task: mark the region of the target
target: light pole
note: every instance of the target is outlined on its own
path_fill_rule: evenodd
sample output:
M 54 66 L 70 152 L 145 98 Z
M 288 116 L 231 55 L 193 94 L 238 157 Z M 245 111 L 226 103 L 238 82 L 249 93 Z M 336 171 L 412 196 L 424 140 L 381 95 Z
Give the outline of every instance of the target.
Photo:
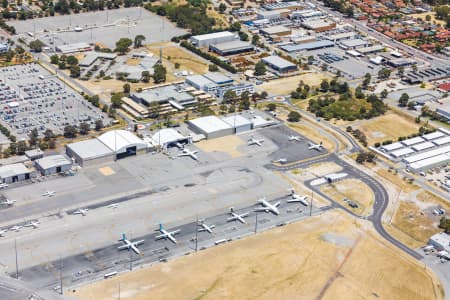
M 258 223 L 258 211 L 256 211 L 255 216 L 255 227 L 254 232 L 256 235 L 257 231 L 258 227 L 257 229 Z
M 17 239 L 15 239 L 15 256 L 16 272 L 16 279 L 19 279 L 19 272 L 18 259 L 17 244 Z

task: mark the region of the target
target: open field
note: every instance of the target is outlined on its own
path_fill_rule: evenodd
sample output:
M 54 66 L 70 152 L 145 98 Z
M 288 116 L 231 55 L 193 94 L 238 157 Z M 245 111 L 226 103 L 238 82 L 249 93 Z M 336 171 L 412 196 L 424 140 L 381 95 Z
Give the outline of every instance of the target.
M 167 74 L 169 79 L 169 75 L 173 76 L 173 72 L 180 71 L 184 70 L 192 72 L 196 74 L 203 74 L 208 72 L 208 64 L 204 61 L 199 58 L 200 57 L 195 56 L 186 50 L 172 43 L 162 43 L 157 44 L 152 44 L 146 45 L 146 48 L 155 55 L 159 56 L 161 46 L 164 64 L 167 68 L 168 74 Z M 174 66 L 175 63 L 179 63 L 180 65 L 179 69 L 175 69 Z
M 331 173 L 334 173 L 342 171 L 342 167 L 337 164 L 333 162 L 322 162 L 320 163 L 312 164 L 305 169 L 306 172 L 310 172 L 314 174 L 316 176 L 323 176 L 327 175 Z
M 273 95 L 287 95 L 297 88 L 298 85 L 301 80 L 306 84 L 311 86 L 315 86 L 319 85 L 322 79 L 327 77 L 322 74 L 316 73 L 305 73 L 307 74 L 300 75 L 284 78 L 278 79 L 263 83 L 263 84 L 258 86 L 258 90 L 263 90 Z
M 371 189 L 365 184 L 361 181 L 357 179 L 345 179 L 329 185 L 322 186 L 320 190 L 334 200 L 344 206 L 348 208 L 358 215 L 368 215 L 371 211 L 373 203 L 375 197 Z M 347 198 L 358 204 L 358 208 L 352 208 L 342 199 Z
M 406 181 L 402 178 L 400 174 L 396 174 L 392 172 L 390 172 L 384 169 L 380 169 L 376 171 L 377 174 L 383 177 L 389 182 L 397 186 L 404 192 L 409 192 L 414 191 L 418 189 L 418 186 L 414 184 L 411 184 Z
M 417 199 L 426 203 L 429 203 L 434 205 L 438 205 L 442 207 L 447 211 L 450 211 L 450 202 L 428 191 L 421 191 L 416 197 Z
M 149 299 L 229 299 L 233 298 L 248 299 L 364 299 L 443 299 L 442 288 L 433 276 L 415 261 L 392 246 L 386 244 L 369 229 L 365 229 L 365 224 L 340 212 L 334 211 L 310 219 L 274 229 L 263 233 L 187 256 L 105 280 L 77 289 L 72 295 L 82 299 L 117 299 L 120 284 L 120 299 L 144 300 Z
M 398 139 L 398 137 L 405 136 L 418 132 L 420 125 L 394 112 L 390 111 L 384 115 L 367 121 L 361 121 L 360 125 L 354 126 L 366 134 L 369 146 L 377 142 L 381 142 L 387 140 L 392 140 L 394 141 Z
M 242 156 L 244 154 L 236 150 L 238 146 L 245 144 L 242 139 L 235 135 L 230 135 L 232 136 L 227 136 L 209 140 L 204 140 L 196 144 L 198 148 L 205 152 L 217 152 L 215 151 L 223 152 L 229 154 L 233 158 Z
M 425 13 L 410 14 L 407 16 L 414 18 L 420 18 L 425 21 L 426 20 L 426 16 L 429 15 L 431 18 L 430 22 L 433 23 L 439 24 L 445 27 L 445 21 L 436 19 L 436 16 L 434 12 L 423 12 Z

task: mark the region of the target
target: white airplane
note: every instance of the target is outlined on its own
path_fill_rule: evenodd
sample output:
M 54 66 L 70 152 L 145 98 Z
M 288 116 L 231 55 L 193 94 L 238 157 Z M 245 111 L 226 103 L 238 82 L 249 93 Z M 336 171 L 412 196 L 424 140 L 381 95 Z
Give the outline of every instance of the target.
M 191 150 L 184 148 L 186 149 L 183 149 L 181 153 L 178 154 L 179 157 L 184 156 L 189 156 L 193 159 L 196 160 L 198 160 L 198 158 L 196 154 L 199 151 L 195 151 Z
M 199 224 L 197 225 L 202 227 L 198 229 L 198 232 L 201 232 L 206 231 L 212 234 L 212 231 L 215 227 L 215 225 L 208 225 L 202 221 L 198 223 Z
M 271 212 L 276 215 L 280 214 L 279 213 L 278 207 L 281 203 L 280 201 L 274 204 L 269 203 L 265 198 L 261 198 L 257 200 L 257 204 L 262 206 L 256 208 L 255 212 L 256 211 L 263 211 L 268 213 Z
M 177 242 L 175 238 L 174 239 L 174 235 L 178 234 L 180 231 L 179 229 L 174 231 L 168 232 L 168 231 L 164 229 L 162 224 L 159 224 L 159 229 L 158 229 L 161 234 L 155 237 L 156 240 L 164 238 L 164 239 L 168 239 L 174 243 L 176 244 Z
M 285 158 L 279 158 L 279 159 L 272 161 L 275 163 L 279 163 L 283 164 L 287 163 L 287 159 Z
M 311 150 L 316 150 L 320 152 L 323 148 L 322 144 L 322 140 L 319 144 L 314 144 L 310 142 L 308 143 L 309 147 L 308 149 Z
M 35 229 L 39 227 L 40 222 L 38 221 L 32 221 L 28 222 L 28 223 L 23 226 L 25 227 L 33 227 Z
M 23 226 L 16 225 L 10 228 L 9 227 L 9 231 L 14 231 L 18 232 Z
M 139 245 L 144 243 L 144 240 L 140 240 L 132 242 L 127 239 L 125 233 L 123 233 L 122 236 L 122 238 L 118 240 L 124 243 L 124 245 L 118 247 L 118 250 L 123 250 L 125 249 L 134 251 L 135 253 L 139 255 L 140 253 L 139 249 L 138 248 Z
M 54 191 L 47 191 L 41 195 L 44 196 L 51 197 L 55 195 L 57 193 Z
M 175 146 L 181 150 L 184 149 L 184 144 L 182 144 L 178 142 L 174 145 L 177 145 Z
M 118 208 L 118 204 L 116 203 L 114 203 L 109 205 L 106 207 L 113 209 L 114 209 Z
M 248 144 L 249 146 L 252 145 L 262 146 L 262 144 L 264 141 L 264 139 L 254 139 L 253 137 L 248 140 Z
M 227 221 L 228 222 L 237 220 L 242 223 L 245 224 L 246 224 L 246 221 L 243 219 L 249 215 L 249 213 L 240 214 L 240 215 L 235 213 L 233 208 L 230 208 L 230 213 L 231 217 L 228 218 Z
M 87 212 L 89 209 L 85 208 L 87 209 L 80 209 L 82 208 L 78 209 L 72 213 L 74 215 L 79 214 L 83 216 L 86 216 Z
M 11 206 L 17 201 L 15 200 L 6 199 L 5 201 L 1 202 L 0 203 L 1 204 L 9 206 Z
M 5 236 L 3 234 L 7 231 L 3 230 L 0 230 L 0 237 L 1 237 Z
M 300 142 L 301 138 L 299 136 L 289 135 L 288 137 L 288 141 L 293 141 Z
M 288 203 L 293 203 L 298 202 L 306 206 L 309 204 L 307 200 L 308 198 L 308 196 L 304 195 L 303 196 L 299 196 L 298 194 L 293 193 L 292 196 L 292 198 L 287 200 Z

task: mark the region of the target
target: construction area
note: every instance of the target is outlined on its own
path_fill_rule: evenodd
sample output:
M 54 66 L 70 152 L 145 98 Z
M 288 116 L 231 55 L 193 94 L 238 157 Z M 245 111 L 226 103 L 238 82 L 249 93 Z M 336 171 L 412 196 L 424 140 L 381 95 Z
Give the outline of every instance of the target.
M 358 221 L 335 210 L 307 220 L 271 230 L 237 241 L 179 258 L 78 288 L 74 288 L 70 295 L 82 300 L 99 299 L 131 298 L 140 300 L 151 299 L 228 299 L 238 297 L 244 299 L 338 299 L 368 299 L 372 298 L 389 299 L 443 299 L 443 289 L 428 269 L 378 237 L 365 221 Z M 196 271 L 192 272 L 194 265 Z

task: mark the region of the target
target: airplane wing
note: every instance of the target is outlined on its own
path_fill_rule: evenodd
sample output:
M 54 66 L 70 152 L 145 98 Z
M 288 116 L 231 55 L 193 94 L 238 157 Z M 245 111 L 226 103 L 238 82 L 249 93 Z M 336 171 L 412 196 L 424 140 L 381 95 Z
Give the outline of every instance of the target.
M 181 230 L 179 229 L 176 230 L 171 232 L 168 234 L 174 235 L 178 234 Z
M 155 239 L 159 239 L 164 238 L 168 236 L 167 234 L 161 234 L 157 236 L 156 235 Z
M 125 245 L 122 245 L 116 248 L 119 250 L 122 250 L 130 248 L 129 247 L 129 245 L 127 244 L 123 244 Z
M 249 215 L 248 211 L 247 213 L 241 214 L 240 217 L 243 218 L 249 216 Z
M 136 254 L 140 254 L 140 253 L 139 249 L 134 245 L 136 244 L 133 244 L 130 246 L 131 248 Z
M 276 207 L 278 207 L 281 203 L 281 201 L 279 201 L 273 205 Z
M 144 243 L 144 240 L 141 240 L 133 242 L 134 245 L 137 246 L 138 246 Z

